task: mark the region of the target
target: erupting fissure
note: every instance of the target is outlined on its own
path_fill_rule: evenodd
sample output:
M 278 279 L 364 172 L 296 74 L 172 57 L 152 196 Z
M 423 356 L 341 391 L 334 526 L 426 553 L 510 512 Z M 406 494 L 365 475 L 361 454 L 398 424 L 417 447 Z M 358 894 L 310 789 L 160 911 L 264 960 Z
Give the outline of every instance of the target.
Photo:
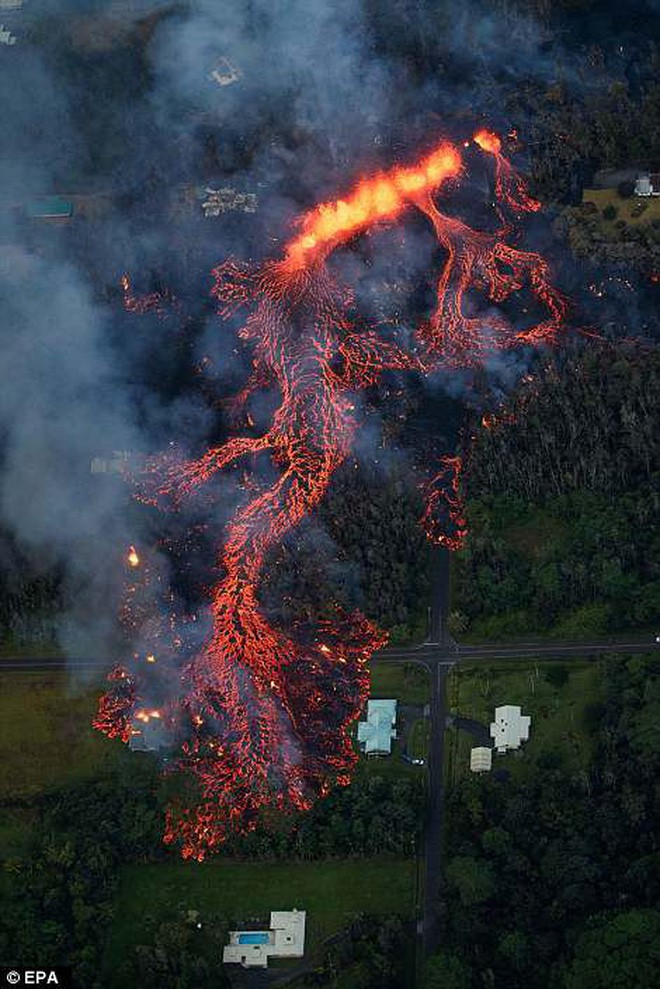
M 253 370 L 245 388 L 230 406 L 234 423 L 247 420 L 246 403 L 254 390 L 276 384 L 281 401 L 265 434 L 235 436 L 194 462 L 153 465 L 142 496 L 181 504 L 220 471 L 241 459 L 268 457 L 279 473 L 276 482 L 251 492 L 227 526 L 210 603 L 211 630 L 202 649 L 180 670 L 178 695 L 162 706 L 163 722 L 180 749 L 169 765 L 192 774 L 197 784 L 197 799 L 171 807 L 164 840 L 180 842 L 183 855 L 200 858 L 223 842 L 230 828 L 251 829 L 264 809 L 305 809 L 334 784 L 347 782 L 356 757 L 349 730 L 368 694 L 367 660 L 387 637 L 360 614 L 344 615 L 337 609 L 334 621 L 321 624 L 313 640 L 273 627 L 260 608 L 259 592 L 268 553 L 321 502 L 333 476 L 350 452 L 358 425 L 354 396 L 392 369 L 426 375 L 443 368 L 474 366 L 493 350 L 555 340 L 567 311 L 564 299 L 550 283 L 548 266 L 541 256 L 511 247 L 512 224 L 504 218 L 539 209 L 507 159 L 498 136 L 479 130 L 473 141 L 494 160 L 498 232 L 476 231 L 457 218 L 441 213 L 436 201 L 444 185 L 461 181 L 466 174 L 458 148 L 445 142 L 416 165 L 362 179 L 345 198 L 319 206 L 303 216 L 281 259 L 255 265 L 229 260 L 215 268 L 213 293 L 222 316 L 248 310 L 239 337 L 252 348 Z M 406 210 L 419 210 L 428 220 L 444 255 L 433 313 L 416 331 L 413 346 L 404 346 L 356 317 L 352 291 L 336 282 L 325 263 L 331 253 L 378 224 L 396 222 Z M 447 456 L 429 487 L 423 525 L 430 538 L 455 550 L 466 533 L 460 499 L 460 459 Z M 138 663 L 113 671 L 95 725 L 111 736 L 127 739 L 136 716 L 154 707 Z M 545 312 L 534 326 L 519 330 L 492 307 L 525 287 Z M 472 289 L 483 293 L 489 307 L 480 315 L 465 298 Z M 127 565 L 135 570 L 138 555 L 132 546 Z

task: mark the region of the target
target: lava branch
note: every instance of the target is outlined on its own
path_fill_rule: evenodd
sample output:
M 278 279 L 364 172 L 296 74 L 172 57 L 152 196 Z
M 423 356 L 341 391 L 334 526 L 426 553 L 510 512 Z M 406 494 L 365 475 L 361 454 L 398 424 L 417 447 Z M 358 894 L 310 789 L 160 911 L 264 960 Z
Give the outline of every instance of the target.
M 463 176 L 460 152 L 446 142 L 417 164 L 361 180 L 346 197 L 305 213 L 282 258 L 255 266 L 230 260 L 216 267 L 213 292 L 221 316 L 248 310 L 238 337 L 252 348 L 253 372 L 231 409 L 243 410 L 252 391 L 272 383 L 279 391 L 280 403 L 262 437 L 235 436 L 192 463 L 151 464 L 146 485 L 155 501 L 170 496 L 176 505 L 193 496 L 217 473 L 242 458 L 269 457 L 279 474 L 275 482 L 249 496 L 229 522 L 217 563 L 221 576 L 210 593 L 211 631 L 201 649 L 180 673 L 179 728 L 185 739 L 171 767 L 190 773 L 198 783 L 198 801 L 169 810 L 165 840 L 180 842 L 183 855 L 200 858 L 223 842 L 230 829 L 250 830 L 265 807 L 304 809 L 336 783 L 347 783 L 356 755 L 348 730 L 364 703 L 368 689 L 367 661 L 387 637 L 361 615 L 344 616 L 337 609 L 334 622 L 320 622 L 314 640 L 305 646 L 270 623 L 260 607 L 259 592 L 268 553 L 323 499 L 333 476 L 349 454 L 358 426 L 354 397 L 389 369 L 427 374 L 441 367 L 472 366 L 489 351 L 529 342 L 554 341 L 567 310 L 564 298 L 551 286 L 547 263 L 539 256 L 508 245 L 509 226 L 494 233 L 479 231 L 439 211 L 434 199 L 445 183 Z M 409 351 L 355 318 L 353 294 L 334 280 L 325 264 L 329 254 L 374 225 L 393 222 L 414 208 L 428 219 L 445 256 L 437 283 L 437 302 L 429 321 L 417 329 L 415 346 Z M 460 495 L 460 459 L 448 457 L 428 489 L 423 523 L 429 538 L 456 550 L 466 534 Z M 117 671 L 101 704 L 96 726 L 125 739 L 136 710 L 144 710 L 137 672 Z M 465 293 L 476 288 L 495 304 L 526 287 L 548 315 L 529 329 L 519 331 L 497 312 L 472 317 L 465 314 Z M 474 141 L 494 158 L 499 207 L 518 213 L 539 208 L 502 154 L 498 137 L 479 131 Z
M 467 534 L 467 525 L 464 513 L 461 485 L 462 461 L 459 456 L 444 456 L 440 461 L 441 469 L 424 488 L 425 509 L 422 516 L 421 523 L 429 541 L 453 551 L 461 549 Z

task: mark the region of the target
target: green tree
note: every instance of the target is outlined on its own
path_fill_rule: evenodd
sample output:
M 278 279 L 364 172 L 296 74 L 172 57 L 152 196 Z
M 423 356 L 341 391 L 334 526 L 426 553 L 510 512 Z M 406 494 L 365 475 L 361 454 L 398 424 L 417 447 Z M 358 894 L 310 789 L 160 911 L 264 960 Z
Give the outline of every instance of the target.
M 495 891 L 496 885 L 493 871 L 487 862 L 468 856 L 456 856 L 449 861 L 446 868 L 446 875 L 449 882 L 456 890 L 463 906 L 471 906 L 480 903 L 490 898 Z
M 653 910 L 633 910 L 595 923 L 581 934 L 575 946 L 572 960 L 564 974 L 563 983 L 564 989 L 646 989 L 657 984 L 657 977 L 660 964 L 660 912 Z
M 425 979 L 426 989 L 469 989 L 470 983 L 469 969 L 456 954 L 442 951 L 429 959 L 426 966 Z

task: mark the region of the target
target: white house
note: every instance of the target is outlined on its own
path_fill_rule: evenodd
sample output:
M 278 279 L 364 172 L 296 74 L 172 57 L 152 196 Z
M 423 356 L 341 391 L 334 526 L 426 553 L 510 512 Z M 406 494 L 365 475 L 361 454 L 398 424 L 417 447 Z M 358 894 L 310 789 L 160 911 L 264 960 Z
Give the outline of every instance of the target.
M 491 771 L 492 765 L 492 748 L 484 747 L 476 747 L 471 749 L 470 756 L 470 771 L 479 773 Z
M 368 700 L 366 721 L 359 722 L 357 737 L 367 755 L 389 755 L 391 751 L 391 742 L 396 736 L 395 724 L 396 720 L 397 703 L 396 699 Z
M 490 726 L 490 735 L 494 740 L 494 746 L 499 753 L 503 753 L 510 749 L 518 749 L 522 741 L 528 740 L 531 721 L 531 717 L 522 715 L 520 706 L 506 705 L 496 708 L 495 720 Z
M 15 45 L 17 40 L 15 35 L 13 35 L 9 29 L 5 29 L 4 24 L 0 24 L 0 44 L 11 46 Z
M 306 912 L 295 909 L 291 911 L 272 911 L 270 915 L 270 928 L 266 931 L 229 931 L 229 944 L 224 947 L 223 956 L 223 963 L 240 964 L 245 967 L 267 967 L 269 957 L 300 958 L 304 956 L 305 929 Z
M 660 173 L 647 173 L 639 175 L 635 183 L 635 195 L 641 197 L 660 196 Z

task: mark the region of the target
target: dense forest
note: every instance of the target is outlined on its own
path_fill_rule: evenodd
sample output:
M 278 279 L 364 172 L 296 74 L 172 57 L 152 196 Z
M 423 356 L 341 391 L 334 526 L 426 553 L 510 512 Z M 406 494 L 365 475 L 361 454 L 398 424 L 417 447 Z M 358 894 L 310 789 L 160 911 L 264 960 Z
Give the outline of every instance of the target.
M 596 752 L 588 769 L 572 773 L 555 752 L 545 755 L 532 775 L 499 782 L 493 775 L 465 777 L 448 793 L 443 951 L 430 965 L 428 987 L 463 989 L 506 984 L 511 989 L 610 989 L 614 986 L 643 989 L 657 984 L 660 926 L 660 848 L 657 825 L 660 813 L 660 793 L 656 783 L 660 767 L 660 665 L 656 658 L 607 659 L 603 668 L 604 701 L 587 709 L 585 729 L 593 739 Z
M 512 396 L 498 418 L 476 427 L 466 457 L 465 484 L 470 535 L 457 565 L 454 620 L 459 630 L 492 636 L 550 631 L 571 636 L 647 627 L 660 620 L 660 445 L 656 425 L 660 412 L 660 354 L 633 345 L 617 351 L 601 345 L 564 352 L 546 362 Z

